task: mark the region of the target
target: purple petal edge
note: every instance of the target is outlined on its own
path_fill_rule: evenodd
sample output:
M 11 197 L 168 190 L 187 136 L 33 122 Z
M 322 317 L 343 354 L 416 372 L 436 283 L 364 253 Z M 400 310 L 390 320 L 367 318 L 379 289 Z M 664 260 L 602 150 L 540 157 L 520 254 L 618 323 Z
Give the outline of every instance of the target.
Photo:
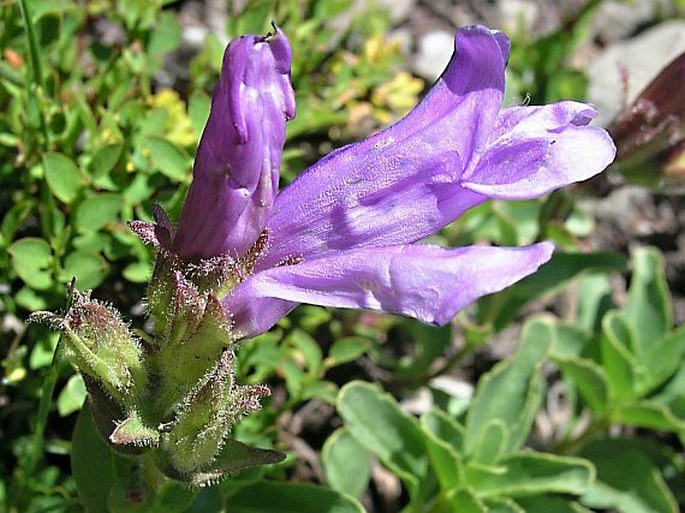
M 266 331 L 299 302 L 339 308 L 357 308 L 395 313 L 412 317 L 427 323 L 442 325 L 448 323 L 458 311 L 481 296 L 501 290 L 532 273 L 552 256 L 553 245 L 547 241 L 527 247 L 511 248 L 474 246 L 451 249 L 419 244 L 413 245 L 351 250 L 294 265 L 278 267 L 258 273 L 241 284 L 223 302 L 224 308 L 233 315 L 238 333 L 247 337 Z

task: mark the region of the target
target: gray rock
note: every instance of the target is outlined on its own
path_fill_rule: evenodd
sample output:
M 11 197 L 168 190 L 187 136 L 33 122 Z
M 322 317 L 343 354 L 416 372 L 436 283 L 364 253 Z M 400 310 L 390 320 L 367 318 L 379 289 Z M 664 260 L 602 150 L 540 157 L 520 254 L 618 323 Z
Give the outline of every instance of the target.
M 629 2 L 622 0 L 610 0 L 602 2 L 592 22 L 591 32 L 600 35 L 604 41 L 612 41 L 628 37 L 641 25 L 652 22 L 659 15 L 663 17 L 673 13 L 674 7 L 672 0 L 633 0 Z
M 501 0 L 498 4 L 498 16 L 501 28 L 508 34 L 514 34 L 522 32 L 529 33 L 533 28 L 536 21 L 540 16 L 541 7 L 533 0 Z
M 644 32 L 635 38 L 608 46 L 588 67 L 587 71 L 590 81 L 587 98 L 599 109 L 598 124 L 607 125 L 621 109 L 624 102 L 629 107 L 636 97 L 664 66 L 685 50 L 685 20 L 670 20 Z M 623 88 L 620 71 L 623 66 L 626 71 L 628 80 L 627 95 L 623 99 Z
M 416 0 L 378 0 L 377 4 L 382 8 L 387 9 L 390 15 L 391 20 L 395 24 L 399 23 L 407 19 L 410 14 L 414 9 L 416 5 Z
M 447 66 L 454 49 L 454 34 L 446 31 L 438 30 L 427 33 L 421 37 L 418 44 L 418 49 L 414 63 L 414 70 L 417 74 L 430 81 L 436 80 Z

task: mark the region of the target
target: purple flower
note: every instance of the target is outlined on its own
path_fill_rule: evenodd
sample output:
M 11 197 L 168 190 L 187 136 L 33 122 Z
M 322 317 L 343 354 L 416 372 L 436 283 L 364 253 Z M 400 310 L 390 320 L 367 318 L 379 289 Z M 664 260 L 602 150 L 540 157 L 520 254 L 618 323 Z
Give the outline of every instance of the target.
M 546 106 L 501 108 L 509 43 L 505 34 L 478 25 L 458 30 L 452 62 L 423 101 L 404 119 L 364 141 L 341 148 L 312 166 L 274 199 L 284 123 L 295 111 L 287 81 L 290 53 L 288 43 L 281 31 L 271 38 L 245 37 L 229 45 L 207 128 L 198 151 L 194 179 L 173 248 L 183 259 L 228 255 L 236 260 L 235 286 L 222 300 L 223 308 L 233 317 L 235 334 L 241 339 L 265 332 L 298 303 L 393 312 L 444 325 L 463 307 L 484 294 L 498 291 L 533 272 L 551 257 L 553 246 L 545 242 L 522 248 L 466 247 L 451 249 L 415 243 L 458 218 L 463 212 L 491 198 L 519 200 L 533 198 L 597 174 L 612 161 L 616 149 L 604 129 L 587 126 L 596 113 L 590 105 L 568 101 Z

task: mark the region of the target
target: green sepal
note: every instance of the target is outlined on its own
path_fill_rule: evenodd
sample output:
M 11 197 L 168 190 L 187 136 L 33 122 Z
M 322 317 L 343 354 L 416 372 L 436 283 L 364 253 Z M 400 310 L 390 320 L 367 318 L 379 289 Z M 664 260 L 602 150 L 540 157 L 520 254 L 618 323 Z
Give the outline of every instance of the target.
M 131 456 L 135 456 L 140 455 L 146 451 L 147 447 L 132 445 L 126 445 L 116 444 L 111 441 L 110 437 L 115 429 L 117 424 L 125 420 L 127 416 L 123 408 L 104 392 L 97 382 L 88 376 L 84 375 L 84 380 L 88 394 L 88 403 L 94 424 L 102 439 L 107 445 L 120 454 Z
M 158 430 L 147 425 L 141 418 L 137 411 L 132 411 L 126 419 L 116 425 L 114 430 L 109 437 L 110 442 L 118 446 L 154 447 L 158 445 L 160 440 L 160 434 Z
M 162 344 L 157 352 L 149 355 L 150 365 L 159 386 L 154 392 L 154 398 L 151 398 L 150 410 L 161 419 L 166 418 L 186 395 L 191 392 L 216 364 L 222 353 L 232 342 L 229 321 L 220 304 L 214 295 L 210 294 L 204 302 L 192 305 L 198 313 L 192 314 L 194 318 L 182 329 L 187 330 L 171 343 Z M 191 293 L 188 297 L 194 297 Z
M 122 320 L 117 311 L 105 303 L 90 298 L 90 292 L 82 293 L 75 289 L 71 283 L 70 290 L 70 306 L 63 318 L 46 312 L 35 313 L 32 319 L 40 321 L 46 321 L 62 332 L 61 340 L 70 361 L 85 375 L 89 376 L 97 382 L 108 395 L 124 406 L 129 402 L 134 402 L 146 383 L 147 377 L 143 362 L 142 348 L 140 343 Z
M 174 298 L 176 293 L 172 274 L 174 266 L 174 258 L 163 250 L 160 250 L 157 256 L 153 275 L 149 283 L 147 291 L 147 307 L 148 313 L 154 324 L 154 330 L 158 344 L 167 339 L 174 312 Z
M 168 322 L 168 327 L 160 339 L 160 343 L 162 350 L 170 346 L 174 346 L 185 343 L 189 335 L 195 332 L 202 318 L 204 308 L 203 299 L 196 287 L 186 279 L 184 274 L 175 269 L 172 273 L 172 280 L 174 288 L 174 292 L 171 303 L 172 309 L 172 315 Z
M 188 473 L 209 467 L 220 452 L 233 424 L 245 413 L 259 409 L 259 397 L 269 394 L 267 387 L 257 385 L 251 386 L 238 386 L 234 384 L 233 377 L 234 355 L 229 351 L 224 351 L 214 369 L 200 380 L 197 387 L 186 397 L 170 427 L 169 432 L 163 436 L 162 447 L 173 467 L 182 473 Z
M 225 437 L 221 449 L 211 463 L 199 469 L 191 471 L 182 471 L 172 465 L 168 458 L 168 454 L 161 453 L 157 463 L 160 468 L 170 478 L 197 486 L 211 484 L 216 482 L 230 474 L 254 467 L 278 463 L 284 460 L 286 455 L 278 451 L 249 446 L 231 437 Z

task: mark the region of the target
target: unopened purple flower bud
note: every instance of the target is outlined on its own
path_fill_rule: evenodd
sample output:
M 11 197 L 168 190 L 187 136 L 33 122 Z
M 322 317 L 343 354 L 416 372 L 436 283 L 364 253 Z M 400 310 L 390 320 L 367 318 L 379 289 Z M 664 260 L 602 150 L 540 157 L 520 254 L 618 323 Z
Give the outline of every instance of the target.
M 262 231 L 277 192 L 281 156 L 285 138 L 285 122 L 295 116 L 295 98 L 290 82 L 291 48 L 285 35 L 274 24 L 275 34 L 266 36 L 249 35 L 233 40 L 225 51 L 220 80 L 213 93 L 210 115 L 197 151 L 192 182 L 181 216 L 178 231 L 173 241 L 173 251 L 184 260 L 194 260 L 228 254 L 236 258 L 253 245 Z

